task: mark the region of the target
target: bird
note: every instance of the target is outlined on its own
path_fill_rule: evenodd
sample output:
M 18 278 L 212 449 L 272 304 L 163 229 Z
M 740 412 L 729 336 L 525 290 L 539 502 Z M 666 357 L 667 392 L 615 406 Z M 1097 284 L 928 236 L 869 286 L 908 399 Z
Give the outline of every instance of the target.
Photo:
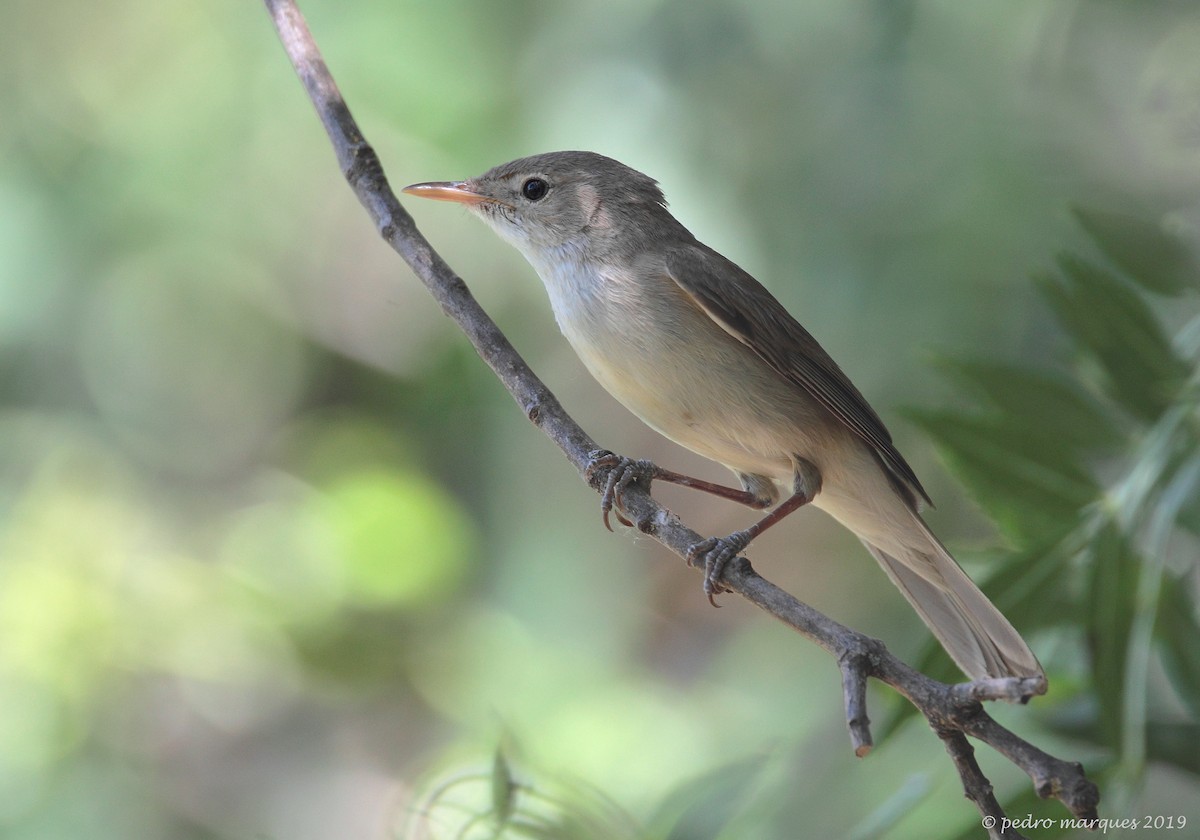
M 699 542 L 688 551 L 688 561 L 706 566 L 706 592 L 720 591 L 720 570 L 760 533 L 809 503 L 831 516 L 859 538 L 965 675 L 974 681 L 1007 678 L 1046 680 L 1041 664 L 1019 633 L 967 575 L 921 517 L 922 507 L 933 503 L 877 413 L 818 342 L 759 281 L 698 239 L 671 213 L 658 181 L 612 158 L 590 151 L 559 151 L 519 158 L 465 180 L 414 183 L 402 191 L 412 196 L 453 202 L 464 206 L 522 254 L 543 281 L 558 328 L 594 378 L 622 404 L 663 436 L 732 470 L 742 489 L 728 487 L 604 453 L 596 461 L 625 475 L 623 483 L 642 477 L 684 484 L 761 510 L 780 504 L 747 529 Z M 605 505 L 621 501 L 610 482 Z

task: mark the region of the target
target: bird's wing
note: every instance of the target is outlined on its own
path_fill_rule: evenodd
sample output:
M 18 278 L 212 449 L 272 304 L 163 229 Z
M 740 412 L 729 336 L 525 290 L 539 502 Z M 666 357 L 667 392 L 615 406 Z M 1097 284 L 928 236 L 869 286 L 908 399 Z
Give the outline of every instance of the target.
M 884 424 L 862 395 L 808 331 L 792 317 L 765 287 L 737 265 L 705 246 L 695 243 L 672 248 L 667 255 L 667 274 L 695 303 L 728 333 L 750 348 L 784 378 L 807 392 L 847 427 L 869 444 L 889 473 L 899 481 L 907 496 L 915 502 L 913 492 L 932 504 L 912 469 L 895 447 Z

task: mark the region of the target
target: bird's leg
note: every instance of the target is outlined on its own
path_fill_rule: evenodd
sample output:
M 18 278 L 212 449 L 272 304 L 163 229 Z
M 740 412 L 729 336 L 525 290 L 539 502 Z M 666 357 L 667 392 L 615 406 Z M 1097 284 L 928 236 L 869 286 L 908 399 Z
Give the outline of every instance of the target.
M 694 545 L 686 552 L 689 565 L 696 566 L 703 562 L 705 570 L 704 591 L 715 607 L 714 595 L 724 591 L 719 582 L 725 566 L 755 538 L 791 513 L 812 501 L 821 488 L 821 475 L 816 466 L 806 459 L 795 456 L 796 469 L 793 486 L 793 494 L 782 502 L 777 508 L 748 528 L 720 538 L 709 538 Z
M 738 489 L 696 478 L 662 468 L 647 460 L 635 460 L 604 450 L 598 450 L 592 453 L 584 474 L 590 479 L 597 469 L 609 469 L 602 495 L 602 514 L 605 526 L 612 530 L 608 516 L 616 508 L 616 517 L 621 524 L 628 526 L 632 524 L 620 512 L 622 492 L 633 482 L 641 480 L 648 489 L 652 481 L 659 480 L 695 489 L 757 509 L 763 509 L 771 504 L 772 499 L 746 489 Z

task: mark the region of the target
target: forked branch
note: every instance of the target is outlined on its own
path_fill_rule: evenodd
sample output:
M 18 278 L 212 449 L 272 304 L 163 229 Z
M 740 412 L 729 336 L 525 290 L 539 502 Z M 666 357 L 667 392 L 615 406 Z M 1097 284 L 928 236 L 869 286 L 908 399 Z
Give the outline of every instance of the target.
M 918 708 L 945 744 L 969 798 L 976 804 L 991 838 L 1020 837 L 1007 823 L 989 782 L 976 763 L 968 735 L 1000 752 L 1029 775 L 1039 796 L 1059 799 L 1077 819 L 1096 820 L 1099 792 L 1077 763 L 1067 763 L 1048 755 L 996 723 L 981 706 L 982 700 L 1017 700 L 1045 691 L 1043 680 L 999 680 L 953 685 L 937 682 L 916 671 L 891 654 L 882 643 L 839 624 L 758 575 L 742 556 L 727 566 L 720 582 L 830 652 L 841 671 L 847 721 L 855 754 L 864 756 L 872 746 L 865 696 L 868 677 L 890 685 Z M 370 215 L 383 239 L 404 259 L 512 395 L 527 417 L 553 441 L 596 492 L 604 492 L 609 477 L 607 468 L 588 470 L 600 448 L 569 416 L 470 293 L 465 283 L 431 247 L 388 185 L 378 157 L 362 135 L 323 60 L 294 0 L 264 0 L 286 51 L 329 136 L 346 180 Z M 645 487 L 634 482 L 621 495 L 622 512 L 639 529 L 681 557 L 702 538 L 654 500 Z

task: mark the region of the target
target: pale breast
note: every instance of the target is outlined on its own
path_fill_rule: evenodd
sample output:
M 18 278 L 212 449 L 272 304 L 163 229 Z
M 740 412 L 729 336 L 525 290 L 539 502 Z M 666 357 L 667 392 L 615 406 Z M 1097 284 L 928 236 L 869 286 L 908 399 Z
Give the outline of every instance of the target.
M 563 272 L 561 268 L 544 278 L 559 327 L 590 372 L 612 395 L 654 429 L 680 444 L 740 472 L 769 475 L 789 482 L 795 454 L 819 464 L 832 419 L 804 393 L 776 373 L 751 350 L 727 334 L 666 276 L 634 277 L 629 271 Z

